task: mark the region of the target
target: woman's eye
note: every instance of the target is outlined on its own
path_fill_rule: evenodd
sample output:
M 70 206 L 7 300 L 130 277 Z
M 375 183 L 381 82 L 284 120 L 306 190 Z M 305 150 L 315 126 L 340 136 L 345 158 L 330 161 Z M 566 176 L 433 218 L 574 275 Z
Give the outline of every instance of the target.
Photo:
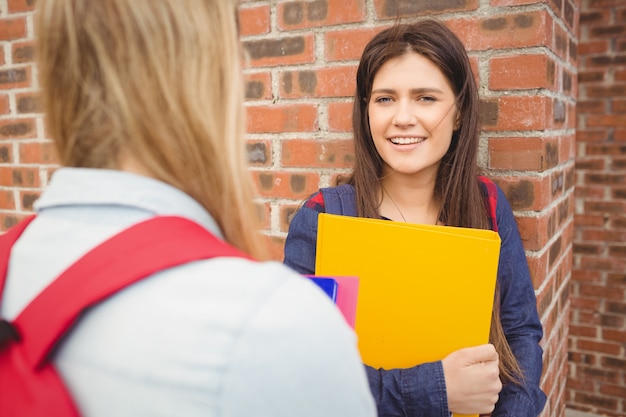
M 436 98 L 431 96 L 422 96 L 418 98 L 418 101 L 428 102 L 432 102 L 436 101 Z
M 377 97 L 375 100 L 376 103 L 381 103 L 390 102 L 392 99 L 390 97 L 386 96 L 381 96 L 383 97 Z

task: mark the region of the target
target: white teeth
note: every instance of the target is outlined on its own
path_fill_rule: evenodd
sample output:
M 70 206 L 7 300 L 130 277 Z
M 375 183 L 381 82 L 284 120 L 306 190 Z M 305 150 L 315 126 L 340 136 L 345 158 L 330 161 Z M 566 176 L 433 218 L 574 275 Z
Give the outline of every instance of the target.
M 422 142 L 426 139 L 424 138 L 413 137 L 411 138 L 391 138 L 390 141 L 395 144 L 405 145 L 408 144 L 414 144 Z

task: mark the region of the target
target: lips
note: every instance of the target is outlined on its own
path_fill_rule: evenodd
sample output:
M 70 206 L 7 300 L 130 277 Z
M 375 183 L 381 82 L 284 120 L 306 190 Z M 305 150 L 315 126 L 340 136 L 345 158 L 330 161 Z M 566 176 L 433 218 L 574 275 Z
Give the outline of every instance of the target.
M 420 143 L 426 140 L 425 138 L 421 137 L 393 137 L 388 139 L 394 144 L 399 145 L 404 145 L 415 144 Z

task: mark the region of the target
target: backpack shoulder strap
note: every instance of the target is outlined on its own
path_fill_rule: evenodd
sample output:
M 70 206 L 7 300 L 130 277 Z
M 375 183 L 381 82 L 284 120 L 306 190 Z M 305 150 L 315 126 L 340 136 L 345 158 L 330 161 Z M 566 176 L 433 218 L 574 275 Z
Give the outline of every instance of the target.
M 322 188 L 321 192 L 324 200 L 325 212 L 331 214 L 336 214 L 357 217 L 356 197 L 354 188 L 348 184 L 338 186 L 334 187 Z
M 35 217 L 33 214 L 12 227 L 0 237 L 0 301 L 2 295 L 8 269 L 8 262 L 13 245 L 21 235 L 25 229 Z
M 34 369 L 46 363 L 47 356 L 64 333 L 71 327 L 82 312 L 127 286 L 159 271 L 196 260 L 222 256 L 249 258 L 245 254 L 219 239 L 195 222 L 180 217 L 159 216 L 134 225 L 100 244 L 72 265 L 35 298 L 19 315 L 13 323 L 18 333 L 24 336 L 26 359 Z
M 488 178 L 484 176 L 479 176 L 478 178 L 482 185 L 485 191 L 485 201 L 489 214 L 490 219 L 492 224 L 492 230 L 498 233 L 498 228 L 496 212 L 497 205 L 498 191 L 496 184 Z

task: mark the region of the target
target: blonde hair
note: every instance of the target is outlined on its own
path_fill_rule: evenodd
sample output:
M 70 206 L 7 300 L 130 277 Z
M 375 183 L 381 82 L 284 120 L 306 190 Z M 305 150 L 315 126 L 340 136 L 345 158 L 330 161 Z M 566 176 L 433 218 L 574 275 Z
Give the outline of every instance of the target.
M 237 4 L 236 0 L 38 0 L 36 19 L 38 65 L 48 132 L 54 140 L 63 166 L 118 169 L 123 158 L 130 157 L 139 162 L 151 176 L 179 188 L 202 204 L 215 219 L 230 243 L 257 258 L 261 256 L 256 223 L 258 214 L 252 203 L 252 185 L 245 158 L 242 60 L 242 52 L 238 37 Z

